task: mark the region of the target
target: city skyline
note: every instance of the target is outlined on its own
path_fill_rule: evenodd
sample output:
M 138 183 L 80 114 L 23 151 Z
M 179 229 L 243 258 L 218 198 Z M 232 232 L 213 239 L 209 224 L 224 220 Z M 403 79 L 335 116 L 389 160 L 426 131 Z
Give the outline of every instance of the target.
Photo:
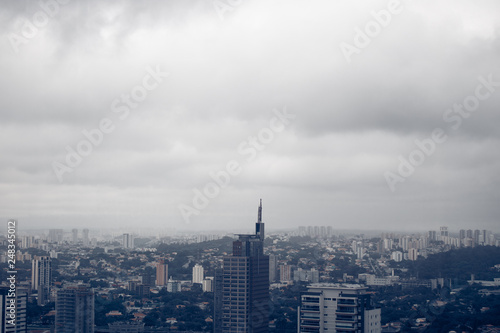
M 266 215 L 275 229 L 312 225 L 331 225 L 338 229 L 434 229 L 446 224 L 451 229 L 497 229 L 500 216 L 498 197 L 500 74 L 497 63 L 500 52 L 499 3 L 491 0 L 477 4 L 466 1 L 410 2 L 404 0 L 337 2 L 322 0 L 313 5 L 300 0 L 272 3 L 265 1 L 208 1 L 155 2 L 150 0 L 121 2 L 44 0 L 6 2 L 2 9 L 0 49 L 0 86 L 4 93 L 0 102 L 0 199 L 0 220 L 18 219 L 21 229 L 124 227 L 171 228 L 186 230 L 222 230 L 229 225 L 237 229 L 245 228 L 253 211 L 248 203 L 262 197 L 266 203 Z

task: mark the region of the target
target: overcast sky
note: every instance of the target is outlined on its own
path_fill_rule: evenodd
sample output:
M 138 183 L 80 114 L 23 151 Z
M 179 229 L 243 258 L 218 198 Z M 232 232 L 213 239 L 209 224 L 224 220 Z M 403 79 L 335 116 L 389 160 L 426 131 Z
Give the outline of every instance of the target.
M 258 199 L 263 198 L 263 216 L 268 228 L 290 228 L 302 225 L 329 225 L 341 229 L 435 229 L 447 224 L 452 232 L 462 228 L 500 230 L 500 148 L 500 3 L 496 1 L 346 1 L 245 0 L 241 1 L 93 1 L 61 0 L 23 1 L 3 1 L 0 11 L 0 158 L 0 218 L 19 218 L 21 228 L 137 227 L 191 229 L 252 228 L 257 216 Z M 209 174 L 219 174 L 219 186 Z

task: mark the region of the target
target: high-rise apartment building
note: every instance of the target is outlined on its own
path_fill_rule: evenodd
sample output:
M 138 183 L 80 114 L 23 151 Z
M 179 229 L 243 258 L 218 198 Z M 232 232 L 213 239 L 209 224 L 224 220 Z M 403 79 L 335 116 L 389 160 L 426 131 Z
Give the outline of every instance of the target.
M 440 233 L 441 239 L 442 241 L 444 237 L 448 237 L 449 236 L 448 227 L 446 226 L 441 226 L 440 229 Z
M 159 286 L 166 286 L 168 281 L 168 266 L 163 259 L 160 259 L 156 264 L 156 285 Z
M 51 258 L 47 256 L 35 256 L 32 261 L 32 290 L 38 290 L 41 285 L 50 285 L 51 279 Z
M 122 236 L 122 244 L 123 248 L 127 249 L 131 249 L 134 248 L 134 242 L 133 235 L 132 235 L 128 233 L 124 233 Z
M 89 246 L 90 242 L 89 235 L 89 229 L 83 229 L 82 234 L 83 247 L 84 246 Z
M 38 305 L 44 305 L 49 302 L 52 273 L 51 268 L 51 258 L 47 256 L 35 256 L 32 261 L 32 277 L 31 281 L 32 285 L 32 290 L 38 290 L 38 300 L 37 298 Z
M 55 333 L 94 333 L 94 290 L 87 284 L 69 285 L 57 291 L 56 304 Z
M 269 281 L 271 282 L 275 282 L 277 277 L 277 256 L 272 254 L 270 255 L 269 256 Z
M 419 254 L 418 249 L 414 248 L 410 248 L 408 252 L 408 259 L 412 261 L 414 261 L 418 259 Z
M 480 230 L 476 229 L 475 231 L 474 229 L 473 239 L 474 237 L 474 243 L 475 245 L 479 245 L 480 243 L 480 237 L 481 233 Z
M 202 288 L 203 292 L 213 292 L 214 286 L 214 277 L 207 277 L 203 280 L 202 284 Z
M 28 292 L 26 289 L 16 288 L 15 293 L 9 292 L 9 287 L 2 287 L 0 289 L 0 332 L 9 333 L 27 333 L 27 327 L 26 314 L 27 308 Z M 11 311 L 14 307 L 13 303 L 11 301 L 15 299 L 15 309 L 13 316 L 10 315 Z
M 218 304 L 223 308 L 215 311 L 214 332 L 231 333 L 255 333 L 268 332 L 269 318 L 269 257 L 264 254 L 264 223 L 262 223 L 262 200 L 258 209 L 258 217 L 255 234 L 240 234 L 238 240 L 233 242 L 233 254 L 223 258 L 222 280 L 219 286 L 222 286 L 222 294 L 215 292 L 217 302 L 217 294 L 221 298 Z M 223 316 L 219 320 L 218 316 Z M 216 288 L 218 284 L 216 280 Z
M 287 282 L 292 281 L 292 269 L 291 271 L 292 266 L 285 263 L 279 266 L 280 274 L 280 281 L 283 282 Z
M 360 285 L 342 284 L 313 284 L 308 287 L 308 291 L 301 295 L 301 304 L 298 310 L 298 333 L 323 332 L 332 332 L 381 333 L 381 310 L 373 306 L 370 298 L 370 294 L 366 294 L 366 287 Z
M 459 239 L 462 240 L 466 238 L 466 231 L 464 229 L 460 229 L 459 232 Z
M 196 283 L 201 284 L 203 283 L 204 275 L 203 265 L 202 267 L 201 265 L 197 264 L 196 263 L 192 270 L 192 283 Z
M 72 229 L 72 242 L 73 244 L 77 244 L 78 242 L 78 229 Z
M 31 248 L 34 242 L 34 237 L 32 236 L 24 236 L 22 237 L 21 238 L 21 242 L 20 247 L 24 249 Z

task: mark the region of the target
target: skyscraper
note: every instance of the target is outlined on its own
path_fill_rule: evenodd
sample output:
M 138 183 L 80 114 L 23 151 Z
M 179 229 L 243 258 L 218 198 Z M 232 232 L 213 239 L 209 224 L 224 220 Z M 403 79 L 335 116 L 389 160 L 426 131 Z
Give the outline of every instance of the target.
M 345 332 L 368 333 L 381 333 L 381 310 L 373 306 L 370 298 L 370 294 L 366 294 L 366 287 L 360 285 L 342 284 L 324 284 L 320 283 L 310 285 L 307 292 L 301 294 L 301 304 L 298 310 L 298 323 L 299 327 L 298 332 Z
M 227 256 L 223 258 L 222 281 L 222 299 L 219 305 L 223 309 L 215 311 L 214 331 L 225 333 L 247 333 L 268 332 L 269 314 L 269 257 L 264 254 L 264 223 L 262 223 L 262 200 L 258 209 L 258 219 L 255 234 L 240 234 L 237 240 L 233 242 L 233 256 Z M 222 315 L 221 319 L 216 317 Z
M 168 281 L 168 266 L 163 259 L 162 259 L 157 262 L 156 267 L 156 285 L 159 286 L 166 286 Z
M 276 255 L 271 254 L 269 257 L 269 264 L 270 262 L 269 269 L 269 280 L 270 282 L 274 282 L 276 281 L 277 269 L 277 259 Z
M 446 226 L 441 226 L 440 229 L 440 238 L 441 236 L 440 240 L 444 240 L 445 238 L 449 236 L 448 227 Z
M 11 333 L 27 333 L 27 328 L 26 313 L 27 307 L 28 291 L 25 289 L 17 288 L 15 294 L 15 314 L 14 318 L 10 316 L 10 312 L 13 307 L 11 302 L 14 298 L 9 297 L 9 293 L 12 297 L 12 293 L 9 292 L 9 287 L 0 287 L 0 332 Z
M 49 300 L 51 281 L 52 276 L 51 267 L 51 258 L 47 256 L 35 256 L 32 261 L 32 290 L 38 290 L 38 305 L 45 305 Z
M 415 248 L 411 248 L 410 250 L 409 248 L 408 255 L 408 259 L 412 261 L 414 261 L 418 259 L 419 254 L 417 249 Z
M 78 242 L 78 229 L 72 229 L 72 242 L 73 244 L 77 244 Z
M 79 284 L 77 285 L 69 285 L 57 291 L 56 304 L 55 333 L 94 333 L 94 290 L 87 284 Z
M 197 264 L 193 267 L 192 272 L 192 283 L 197 283 L 201 284 L 203 283 L 204 275 L 203 266 Z
M 127 249 L 131 249 L 134 248 L 134 242 L 133 235 L 126 233 L 124 233 L 122 237 L 122 244 L 123 248 Z
M 83 235 L 82 239 L 83 243 L 83 246 L 89 246 L 90 241 L 89 238 L 89 229 L 83 229 Z
M 283 264 L 279 266 L 280 270 L 280 282 L 287 282 L 292 281 L 292 275 L 291 266 L 286 263 Z

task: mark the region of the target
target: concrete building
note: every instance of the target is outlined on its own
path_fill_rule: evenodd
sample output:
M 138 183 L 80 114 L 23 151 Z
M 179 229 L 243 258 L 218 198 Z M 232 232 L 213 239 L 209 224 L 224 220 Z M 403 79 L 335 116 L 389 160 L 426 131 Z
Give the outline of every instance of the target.
M 16 288 L 15 297 L 8 297 L 13 295 L 9 291 L 9 287 L 2 287 L 0 289 L 0 332 L 9 333 L 27 333 L 27 325 L 26 316 L 28 296 L 28 290 L 21 288 Z M 10 316 L 11 310 L 14 307 L 10 301 L 15 299 L 15 316 L 14 318 Z
M 446 226 L 441 226 L 440 229 L 440 234 L 441 240 L 443 237 L 447 237 L 449 236 L 448 227 Z
M 344 284 L 313 284 L 308 287 L 308 291 L 301 295 L 301 304 L 298 310 L 298 333 L 323 332 L 345 332 L 368 333 L 381 333 L 381 310 L 373 306 L 370 298 L 370 294 L 366 294 L 366 288 L 360 285 Z
M 89 233 L 89 229 L 83 229 L 82 237 L 83 245 L 84 246 L 86 247 L 90 245 Z
M 292 269 L 291 271 L 292 266 L 285 263 L 279 266 L 280 274 L 280 282 L 288 282 L 292 281 Z
M 203 292 L 213 292 L 214 288 L 214 277 L 207 277 L 203 280 L 202 287 Z
M 73 244 L 77 244 L 78 242 L 78 229 L 72 229 L 72 242 Z
M 168 266 L 163 259 L 162 259 L 157 262 L 156 267 L 156 285 L 159 286 L 166 286 L 168 281 Z
M 171 277 L 167 282 L 166 288 L 168 293 L 169 292 L 174 293 L 181 292 L 181 283 L 178 281 L 174 281 Z
M 220 324 L 222 327 L 214 327 L 214 332 L 231 333 L 263 333 L 268 332 L 269 320 L 269 257 L 264 254 L 263 248 L 265 234 L 264 225 L 262 221 L 262 200 L 258 209 L 258 219 L 255 234 L 240 234 L 238 240 L 233 242 L 233 251 L 232 256 L 223 257 L 222 286 L 222 298 L 219 304 L 223 308 L 214 312 L 216 316 L 221 315 L 222 319 L 214 318 L 214 325 Z
M 122 244 L 123 248 L 128 249 L 133 249 L 134 247 L 134 240 L 133 235 L 132 235 L 128 233 L 124 233 L 122 236 Z
M 192 272 L 192 283 L 196 283 L 201 284 L 203 283 L 204 275 L 204 273 L 203 266 L 197 264 L 193 267 Z
M 418 254 L 418 249 L 414 248 L 410 248 L 408 252 L 408 260 L 414 261 L 418 259 L 419 253 Z
M 403 259 L 403 253 L 400 251 L 393 251 L 391 255 L 391 259 L 395 261 L 396 262 L 401 262 Z
M 57 291 L 56 304 L 55 333 L 94 333 L 94 290 L 87 284 L 69 285 Z
M 277 256 L 272 254 L 270 255 L 269 256 L 269 281 L 271 282 L 275 282 L 277 277 Z
M 52 275 L 51 262 L 51 258 L 47 256 L 35 256 L 32 261 L 32 277 L 31 281 L 32 285 L 32 290 L 37 290 L 38 294 L 38 298 L 37 299 L 38 305 L 44 305 L 49 302 L 50 298 L 50 291 Z

